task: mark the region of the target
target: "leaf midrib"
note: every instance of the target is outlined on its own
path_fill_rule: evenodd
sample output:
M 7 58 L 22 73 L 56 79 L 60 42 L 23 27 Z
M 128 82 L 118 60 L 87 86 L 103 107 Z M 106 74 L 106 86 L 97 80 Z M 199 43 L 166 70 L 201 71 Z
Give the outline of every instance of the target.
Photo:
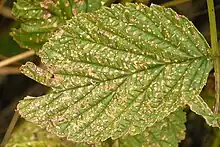
M 132 102 L 136 100 L 136 99 L 137 98 L 133 99 L 131 103 L 126 107 L 125 106 L 124 110 L 130 107 L 132 103 Z M 110 122 L 114 122 L 114 120 L 115 120 L 123 113 L 125 112 L 123 111 L 122 110 L 118 116 L 116 116 L 116 119 L 115 117 L 113 121 Z M 101 101 L 104 99 L 101 99 L 101 100 L 96 103 L 96 104 L 91 107 L 89 107 L 89 108 L 88 111 L 89 110 L 95 106 Z M 171 89 L 174 88 L 177 83 L 173 85 Z M 186 69 L 182 74 L 186 73 L 184 72 L 187 71 L 187 67 Z M 156 79 L 157 77 L 160 73 L 161 73 L 160 71 L 157 76 L 155 76 Z M 80 115 L 82 114 L 80 114 L 75 117 L 78 117 Z M 107 128 L 111 123 L 106 127 L 104 128 Z M 145 87 L 148 87 L 151 83 L 147 86 Z M 142 92 L 139 94 L 144 94 Z M 96 120 L 94 118 L 94 120 L 92 122 Z M 87 110 L 87 109 L 85 110 L 86 112 Z M 72 117 L 71 121 L 73 119 Z M 89 126 L 88 124 L 87 128 Z M 98 136 L 97 134 L 96 136 Z M 162 69 L 161 70 L 162 72 Z M 125 79 L 124 80 L 125 82 Z M 153 79 L 152 80 L 153 82 Z M 144 99 L 143 100 L 144 102 Z

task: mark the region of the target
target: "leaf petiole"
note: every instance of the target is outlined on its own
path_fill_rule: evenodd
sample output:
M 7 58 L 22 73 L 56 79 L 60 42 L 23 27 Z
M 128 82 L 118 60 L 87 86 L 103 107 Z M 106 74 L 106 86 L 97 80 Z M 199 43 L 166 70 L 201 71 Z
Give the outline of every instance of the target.
M 212 50 L 212 56 L 216 57 L 212 59 L 214 60 L 215 79 L 215 89 L 216 93 L 215 96 L 216 100 L 214 108 L 214 113 L 218 113 L 219 109 L 220 97 L 220 56 L 220 50 L 218 48 L 217 36 L 216 23 L 215 13 L 214 4 L 213 0 L 207 0 L 208 12 L 209 16 L 210 28 L 211 44 Z

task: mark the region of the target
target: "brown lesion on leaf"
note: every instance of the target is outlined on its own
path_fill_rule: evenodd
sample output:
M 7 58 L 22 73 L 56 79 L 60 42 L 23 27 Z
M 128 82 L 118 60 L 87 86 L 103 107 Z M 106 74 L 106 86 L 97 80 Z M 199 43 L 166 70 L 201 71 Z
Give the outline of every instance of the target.
M 45 0 L 42 2 L 40 2 L 40 6 L 43 8 L 48 9 L 48 6 L 51 5 L 55 5 L 55 3 L 51 0 Z
M 62 76 L 58 74 L 52 74 L 52 76 L 50 78 L 52 84 L 55 85 L 56 85 L 62 82 L 63 80 Z
M 78 13 L 76 8 L 72 8 L 72 13 L 75 17 Z
M 81 4 L 85 2 L 85 0 L 73 0 L 74 2 L 79 3 Z
M 54 6 L 58 4 L 55 4 L 53 0 L 45 0 L 42 2 L 40 2 L 40 6 L 43 8 L 44 12 L 43 18 L 46 19 L 50 18 L 52 16 L 52 12 L 50 12 L 49 6 Z
M 74 8 L 72 8 L 72 14 L 75 16 L 79 13 L 77 9 L 77 8 L 78 7 L 80 7 L 86 3 L 85 0 L 73 0 L 75 4 L 76 2 L 77 5 L 77 7 Z
M 50 64 L 51 65 L 44 65 L 44 69 L 45 71 L 50 73 L 49 82 L 51 82 L 52 85 L 56 85 L 63 81 L 63 79 L 61 75 L 55 73 L 56 71 L 56 67 L 54 67 L 54 66 Z
M 70 4 L 68 0 L 65 4 L 65 7 L 69 7 Z
M 55 67 L 54 67 L 51 65 L 43 65 L 39 67 L 35 65 L 35 64 L 31 62 L 27 62 L 24 66 L 23 64 L 20 69 L 22 73 L 31 78 L 42 84 L 46 85 L 47 86 L 56 86 L 60 84 L 63 80 L 63 79 L 59 74 L 55 74 Z
M 52 16 L 50 12 L 46 11 L 44 11 L 44 13 L 43 18 L 46 19 L 50 18 Z

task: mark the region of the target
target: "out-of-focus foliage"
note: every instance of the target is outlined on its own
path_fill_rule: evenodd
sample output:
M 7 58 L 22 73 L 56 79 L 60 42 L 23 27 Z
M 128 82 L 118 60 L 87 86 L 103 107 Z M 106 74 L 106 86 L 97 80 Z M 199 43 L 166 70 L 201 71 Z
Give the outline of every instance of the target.
M 18 44 L 13 40 L 11 36 L 9 36 L 9 34 L 6 30 L 6 32 L 0 34 L 0 55 L 2 55 L 8 57 L 16 55 L 26 50 L 23 50 L 25 49 L 20 48 Z
M 14 4 L 12 12 L 14 16 L 15 16 L 17 20 L 21 21 L 20 29 L 13 29 L 11 34 L 13 37 L 22 47 L 37 50 L 41 48 L 44 43 L 48 41 L 51 36 L 61 25 L 65 24 L 65 21 L 72 18 L 75 15 L 82 12 L 89 12 L 94 11 L 98 9 L 103 5 L 104 5 L 107 0 L 19 0 Z
M 59 147 L 72 146 L 73 144 L 64 140 L 63 140 L 60 138 L 47 132 L 33 124 L 25 121 L 22 121 L 21 125 L 18 126 L 14 131 L 7 145 L 5 146 L 10 147 L 28 147 L 26 146 L 35 147 L 39 146 L 43 147 L 50 146 L 52 147 L 55 146 Z

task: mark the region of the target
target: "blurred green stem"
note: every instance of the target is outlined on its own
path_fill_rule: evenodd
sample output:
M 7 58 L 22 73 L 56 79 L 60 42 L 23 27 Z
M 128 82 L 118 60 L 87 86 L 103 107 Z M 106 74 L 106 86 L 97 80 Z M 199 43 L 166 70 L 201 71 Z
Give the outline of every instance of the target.
M 215 92 L 216 90 L 215 99 L 216 99 L 214 109 L 214 113 L 216 113 L 217 114 L 219 110 L 220 96 L 220 50 L 218 48 L 217 33 L 216 24 L 216 20 L 215 13 L 214 4 L 213 0 L 207 0 L 208 10 L 209 17 L 210 29 L 211 42 L 212 52 L 213 59 L 214 63 L 214 67 L 215 73 L 214 72 L 215 78 Z

